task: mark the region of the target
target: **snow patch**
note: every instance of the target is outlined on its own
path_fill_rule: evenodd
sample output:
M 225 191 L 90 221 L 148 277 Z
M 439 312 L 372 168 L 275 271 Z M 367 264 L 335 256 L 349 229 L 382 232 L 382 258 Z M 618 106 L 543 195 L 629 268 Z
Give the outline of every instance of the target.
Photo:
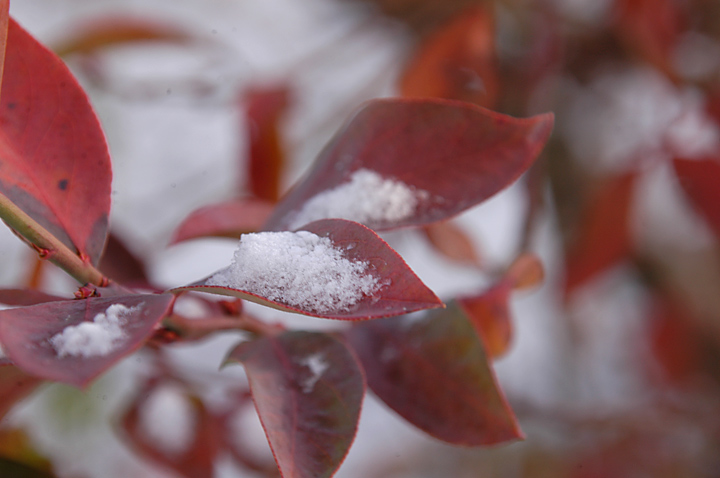
M 290 219 L 290 228 L 294 229 L 317 220 L 329 218 L 340 218 L 362 223 L 377 221 L 398 221 L 410 217 L 416 210 L 419 200 L 429 197 L 429 192 L 421 190 L 417 190 L 400 181 L 384 178 L 374 171 L 363 168 L 354 172 L 349 181 L 329 190 L 319 193 L 306 202 L 301 210 Z
M 158 387 L 147 400 L 139 410 L 140 417 L 140 430 L 148 440 L 155 447 L 168 456 L 173 457 L 179 456 L 190 448 L 194 439 L 197 417 L 194 408 L 179 386 L 174 384 L 166 384 Z
M 374 294 L 381 286 L 379 279 L 367 272 L 368 262 L 347 260 L 343 255 L 343 250 L 334 247 L 329 238 L 319 236 L 307 231 L 293 232 L 270 232 L 242 235 L 232 263 L 229 267 L 218 272 L 207 280 L 208 285 L 228 287 L 249 292 L 268 299 L 309 311 L 326 312 L 333 310 L 347 310 L 364 296 Z
M 113 304 L 107 308 L 104 313 L 98 313 L 93 320 L 66 327 L 63 331 L 50 338 L 50 342 L 60 357 L 71 356 L 81 356 L 86 358 L 90 357 L 107 355 L 117 349 L 127 336 L 122 328 L 125 322 L 125 317 L 130 314 L 139 310 L 143 304 L 130 308 L 122 304 Z
M 317 382 L 321 379 L 323 374 L 329 367 L 329 366 L 322 353 L 316 353 L 305 358 L 299 363 L 309 369 L 311 374 L 308 378 L 304 379 L 301 383 L 303 393 L 311 393 L 313 390 Z

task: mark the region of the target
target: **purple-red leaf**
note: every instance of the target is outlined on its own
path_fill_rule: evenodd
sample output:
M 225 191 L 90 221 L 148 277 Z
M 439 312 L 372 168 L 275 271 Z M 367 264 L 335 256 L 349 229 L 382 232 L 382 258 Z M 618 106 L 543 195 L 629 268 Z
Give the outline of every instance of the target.
M 359 364 L 344 344 L 329 335 L 302 331 L 295 331 L 242 343 L 231 352 L 228 359 L 242 363 L 246 370 L 257 410 L 283 478 L 320 478 L 332 476 L 343 461 L 354 439 L 365 389 L 365 384 Z
M 29 373 L 46 379 L 83 387 L 121 359 L 139 348 L 152 333 L 156 325 L 168 311 L 174 298 L 171 294 L 156 295 L 135 295 L 53 302 L 27 307 L 0 311 L 0 340 L 8 357 L 19 367 Z M 94 323 L 87 335 L 95 338 L 106 333 L 98 330 L 96 316 L 107 313 L 109 307 L 118 304 L 130 309 L 121 315 L 120 332 L 110 336 L 112 345 L 105 353 L 93 353 L 89 355 L 71 353 L 61 356 L 51 339 L 66 331 L 67 327 L 86 322 Z
M 720 161 L 716 158 L 694 159 L 678 159 L 673 160 L 673 165 L 682 188 L 697 211 L 703 216 L 714 232 L 716 237 L 720 238 Z
M 110 203 L 111 168 L 109 154 L 103 133 L 86 95 L 68 69 L 58 57 L 39 43 L 11 19 L 9 27 L 0 105 L 0 192 L 72 249 L 96 263 L 100 256 L 105 241 Z
M 495 379 L 486 350 L 461 308 L 453 301 L 445 310 L 427 311 L 422 314 L 360 323 L 353 326 L 347 334 L 364 367 L 369 386 L 386 404 L 414 425 L 437 438 L 453 444 L 475 446 L 495 444 L 523 437 L 514 416 Z
M 11 306 L 27 306 L 50 302 L 68 300 L 65 298 L 52 295 L 33 289 L 0 289 L 0 303 Z
M 471 104 L 439 99 L 381 99 L 368 102 L 335 137 L 320 155 L 307 177 L 280 201 L 265 228 L 272 230 L 292 229 L 302 224 L 296 224 L 298 217 L 312 216 L 315 211 L 303 210 L 307 203 L 318 194 L 326 192 L 334 194 L 327 201 L 348 204 L 353 210 L 345 213 L 332 203 L 333 216 L 357 221 L 377 230 L 424 225 L 450 217 L 478 204 L 511 184 L 533 163 L 550 135 L 554 117 L 550 113 L 523 119 L 503 115 Z M 385 180 L 381 190 L 371 187 L 353 186 L 354 174 L 361 170 L 369 171 Z M 329 217 L 321 210 L 312 220 Z M 349 192 L 339 199 L 338 186 Z M 405 196 L 415 193 L 410 206 Z M 394 192 L 401 188 L 401 198 Z
M 243 234 L 259 231 L 271 213 L 274 206 L 269 202 L 253 199 L 241 199 L 228 201 L 202 207 L 192 212 L 176 229 L 170 242 L 172 244 L 195 238 L 208 237 L 225 237 L 238 238 Z
M 347 320 L 369 319 L 398 315 L 429 308 L 442 307 L 442 302 L 412 271 L 398 254 L 373 231 L 357 223 L 339 219 L 330 219 L 311 223 L 301 229 L 329 239 L 333 247 L 342 251 L 343 257 L 349 261 L 367 263 L 366 272 L 378 280 L 379 289 L 371 295 L 363 295 L 358 302 L 345 308 L 338 308 L 320 311 L 308 308 L 302 308 L 282 300 L 272 300 L 251 292 L 230 287 L 207 284 L 210 277 L 190 285 L 174 289 L 170 292 L 195 291 L 207 292 L 238 297 L 282 310 L 320 317 Z M 302 271 L 287 270 L 287 275 L 296 275 L 299 282 L 303 282 Z M 321 297 L 326 291 L 320 290 L 315 293 Z M 287 287 L 283 292 L 292 293 Z

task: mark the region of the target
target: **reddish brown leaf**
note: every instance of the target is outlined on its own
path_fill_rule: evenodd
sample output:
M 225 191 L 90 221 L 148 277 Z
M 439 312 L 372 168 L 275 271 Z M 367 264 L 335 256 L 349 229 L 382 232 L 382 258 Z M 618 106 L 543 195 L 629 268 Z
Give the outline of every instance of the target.
M 11 306 L 26 306 L 39 304 L 48 302 L 68 300 L 65 298 L 49 294 L 33 289 L 0 289 L 0 303 Z
M 110 233 L 102 256 L 97 268 L 106 276 L 119 283 L 138 286 L 145 286 L 149 283 L 144 263 L 133 253 L 131 252 L 120 238 L 114 234 Z
M 27 307 L 0 311 L 0 340 L 8 357 L 19 367 L 29 373 L 46 379 L 83 387 L 121 359 L 139 348 L 152 333 L 157 323 L 165 316 L 174 298 L 171 294 L 156 295 L 136 295 L 53 302 Z M 76 355 L 66 355 L 61 357 L 49 340 L 63 331 L 66 327 L 93 321 L 97 314 L 104 313 L 113 304 L 121 304 L 131 309 L 123 318 L 122 330 L 124 334 L 119 344 L 107 353 L 88 356 Z
M 287 87 L 282 87 L 257 89 L 246 92 L 243 98 L 250 142 L 249 161 L 249 171 L 250 189 L 253 195 L 263 200 L 275 202 L 279 199 L 281 175 L 284 165 L 284 156 L 280 134 L 279 123 L 288 106 L 290 93 Z
M 346 309 L 339 309 L 327 311 L 305 310 L 278 300 L 272 300 L 247 291 L 208 284 L 207 278 L 190 285 L 173 289 L 173 293 L 193 290 L 237 297 L 282 310 L 319 317 L 347 320 L 371 319 L 403 314 L 429 308 L 442 307 L 442 303 L 432 291 L 426 287 L 395 251 L 373 231 L 359 224 L 339 219 L 330 219 L 311 223 L 301 228 L 322 237 L 328 237 L 334 247 L 343 251 L 344 258 L 350 261 L 368 263 L 367 272 L 378 279 L 381 287 L 373 296 L 363 296 L 358 302 Z
M 172 244 L 195 238 L 208 237 L 225 237 L 238 238 L 243 234 L 259 231 L 271 213 L 274 206 L 270 202 L 252 199 L 241 199 L 228 201 L 202 207 L 192 212 L 176 229 L 170 242 Z
M 0 104 L 0 192 L 8 198 L 71 248 L 86 256 L 94 263 L 99 259 L 105 239 L 110 202 L 111 169 L 107 146 L 101 128 L 84 92 L 67 68 L 57 56 L 41 45 L 11 19 L 8 34 L 8 41 Z
M 462 100 L 490 108 L 495 105 L 499 87 L 498 82 L 494 40 L 494 16 L 486 4 L 465 9 L 460 12 L 450 21 L 425 39 L 406 68 L 400 81 L 400 90 L 404 97 L 432 97 Z
M 348 333 L 350 342 L 357 352 L 364 367 L 369 386 L 386 404 L 410 422 L 436 438 L 458 445 L 477 446 L 495 444 L 523 437 L 514 417 L 496 381 L 485 348 L 459 305 L 452 301 L 446 310 L 428 311 L 421 316 L 410 316 L 359 323 L 353 326 Z
M 483 340 L 490 357 L 495 358 L 502 356 L 507 352 L 513 335 L 513 329 L 509 306 L 510 293 L 513 289 L 512 281 L 502 280 L 480 295 L 458 299 L 459 304 L 472 323 L 479 335 Z
M 524 253 L 517 257 L 510 266 L 506 272 L 505 276 L 511 283 L 515 290 L 521 290 L 531 288 L 537 286 L 543 282 L 545 274 L 543 266 L 538 257 L 531 253 Z
M 176 454 L 170 453 L 148 436 L 146 432 L 148 425 L 143 426 L 141 422 L 143 415 L 141 411 L 157 388 L 163 382 L 151 381 L 133 401 L 131 406 L 120 422 L 123 432 L 132 445 L 139 453 L 187 478 L 205 478 L 213 476 L 214 462 L 220 447 L 222 426 L 207 410 L 200 399 L 187 395 L 195 414 L 195 424 L 194 435 L 187 449 Z
M 92 19 L 77 27 L 72 38 L 54 49 L 59 56 L 63 56 L 74 53 L 88 54 L 109 46 L 120 45 L 135 42 L 155 41 L 175 43 L 187 43 L 198 40 L 187 32 L 175 26 L 139 17 L 114 17 Z
M 361 369 L 354 356 L 343 343 L 325 334 L 300 331 L 295 331 L 242 343 L 231 352 L 228 359 L 240 362 L 245 367 L 256 407 L 276 460 L 284 478 L 319 478 L 332 476 L 343 461 L 355 437 L 365 386 Z
M 720 161 L 716 158 L 692 159 L 678 159 L 673 160 L 674 168 L 681 186 L 694 207 L 706 220 L 718 238 L 720 237 Z
M 13 365 L 0 366 L 0 420 L 4 417 L 9 410 L 19 401 L 26 397 L 42 383 L 42 380 L 26 373 Z
M 453 223 L 448 221 L 443 221 L 426 226 L 422 230 L 427 238 L 436 250 L 451 260 L 474 265 L 480 265 L 481 262 L 473 241 L 463 230 Z
M 362 169 L 370 170 L 384 178 L 403 183 L 419 192 L 415 209 L 403 218 L 360 220 L 371 228 L 381 230 L 407 226 L 420 226 L 448 218 L 476 205 L 511 184 L 533 163 L 549 136 L 553 123 L 553 114 L 546 114 L 524 119 L 517 119 L 465 103 L 435 99 L 381 99 L 368 102 L 327 146 L 306 178 L 280 201 L 265 227 L 271 230 L 289 229 L 306 202 L 318 194 L 348 183 L 355 172 Z
M 567 293 L 580 286 L 597 274 L 609 268 L 627 257 L 632 251 L 629 219 L 637 173 L 627 173 L 609 179 L 589 201 L 579 227 L 576 239 L 570 246 L 567 253 L 565 287 Z

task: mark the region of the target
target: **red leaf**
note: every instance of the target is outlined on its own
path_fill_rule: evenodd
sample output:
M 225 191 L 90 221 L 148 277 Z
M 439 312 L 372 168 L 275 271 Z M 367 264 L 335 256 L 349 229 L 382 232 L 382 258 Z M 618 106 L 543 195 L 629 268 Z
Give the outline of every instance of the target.
M 357 302 L 346 309 L 336 308 L 323 311 L 300 307 L 277 299 L 273 300 L 248 291 L 208 284 L 207 278 L 190 285 L 173 289 L 173 293 L 192 290 L 238 297 L 282 310 L 319 317 L 347 320 L 369 319 L 398 315 L 429 308 L 442 307 L 442 303 L 432 291 L 426 287 L 394 250 L 373 231 L 359 224 L 339 219 L 331 219 L 314 222 L 303 227 L 302 230 L 311 232 L 321 237 L 329 238 L 333 247 L 341 250 L 344 258 L 350 261 L 367 263 L 367 273 L 377 278 L 380 289 L 370 296 L 364 295 Z M 296 282 L 307 283 L 301 278 L 302 271 L 291 271 L 287 272 L 298 276 Z M 294 285 L 280 291 L 295 292 Z M 315 295 L 322 296 L 323 290 Z
M 492 108 L 496 102 L 498 91 L 498 81 L 494 40 L 495 34 L 493 15 L 486 6 L 475 6 L 459 12 L 452 20 L 429 36 L 419 47 L 416 54 L 409 63 L 400 81 L 400 89 L 404 97 L 432 97 L 461 100 Z
M 349 183 L 358 170 L 369 170 L 388 180 L 402 183 L 418 193 L 416 207 L 401 217 L 386 218 L 383 211 L 370 211 L 370 218 L 343 217 L 361 222 L 374 229 L 381 230 L 407 226 L 420 226 L 448 218 L 476 205 L 511 184 L 533 163 L 549 136 L 553 123 L 553 115 L 548 113 L 525 119 L 517 119 L 465 103 L 443 100 L 381 99 L 368 102 L 325 148 L 307 177 L 280 201 L 265 227 L 271 230 L 289 229 L 306 203 L 318 194 Z M 342 202 L 361 207 L 370 206 L 357 201 L 374 200 L 371 191 L 367 198 L 347 197 Z
M 544 268 L 538 257 L 531 253 L 523 253 L 515 259 L 506 272 L 505 277 L 511 282 L 512 286 L 515 290 L 521 290 L 531 288 L 539 285 L 543 282 L 545 275 Z
M 36 290 L 30 289 L 0 289 L 0 303 L 11 306 L 27 306 L 50 302 L 68 300 L 65 298 L 52 295 Z
M 98 267 L 104 276 L 111 278 L 116 282 L 128 285 L 147 286 L 149 282 L 144 264 L 135 254 L 131 252 L 119 237 L 112 233 L 110 233 Z
M 629 256 L 632 251 L 632 246 L 629 219 L 637 173 L 628 173 L 609 179 L 590 200 L 580 224 L 576 240 L 571 245 L 567 254 L 566 267 L 565 290 L 569 292 L 580 286 L 597 274 L 609 268 Z
M 674 168 L 681 186 L 695 208 L 706 220 L 718 238 L 720 237 L 720 162 L 717 158 L 693 159 L 682 159 L 678 158 L 673 161 Z
M 152 333 L 156 325 L 166 314 L 174 298 L 168 294 L 158 295 L 136 295 L 54 302 L 28 307 L 0 311 L 0 340 L 9 358 L 18 366 L 27 372 L 46 379 L 83 387 L 121 359 L 139 348 Z M 132 309 L 123 315 L 122 336 L 117 339 L 121 342 L 104 354 L 85 356 L 72 354 L 61 356 L 49 340 L 70 326 L 93 321 L 97 314 L 104 313 L 113 304 L 120 304 Z
M 121 420 L 122 429 L 131 443 L 141 454 L 187 478 L 205 478 L 213 476 L 214 462 L 220 447 L 222 426 L 207 410 L 199 399 L 188 395 L 187 397 L 195 414 L 193 437 L 186 450 L 175 453 L 169 453 L 151 437 L 147 436 L 146 430 L 150 426 L 142 423 L 143 416 L 141 412 L 158 387 L 163 382 L 151 381 L 133 401 L 131 406 Z
M 243 98 L 249 131 L 250 148 L 249 155 L 249 171 L 250 189 L 253 195 L 267 201 L 274 202 L 278 200 L 280 192 L 280 182 L 284 164 L 284 155 L 281 142 L 279 123 L 285 113 L 289 103 L 290 92 L 286 86 L 267 89 L 265 88 L 247 91 Z
M 264 201 L 252 199 L 241 199 L 228 201 L 206 206 L 193 211 L 180 225 L 175 231 L 169 244 L 173 244 L 191 239 L 205 237 L 224 237 L 239 238 L 242 234 L 260 231 L 271 212 L 274 206 L 270 203 Z
M 15 366 L 10 365 L 0 366 L 0 420 L 4 417 L 9 410 L 19 401 L 26 397 L 42 383 L 41 379 L 27 374 Z
M 489 356 L 495 358 L 502 356 L 508 350 L 513 334 L 512 322 L 509 307 L 510 294 L 513 289 L 513 283 L 507 280 L 501 280 L 490 289 L 477 296 L 461 298 L 457 301 L 474 326 L 479 335 L 483 340 Z
M 9 16 L 9 0 L 0 0 L 0 79 L 3 73 L 6 53 L 8 29 L 10 17 Z
M 0 107 L 0 192 L 71 248 L 87 256 L 95 264 L 99 258 L 105 241 L 110 203 L 111 169 L 107 146 L 101 128 L 84 92 L 60 59 L 35 40 L 11 19 L 9 29 Z
M 358 353 L 365 370 L 369 386 L 386 404 L 414 425 L 437 438 L 453 444 L 472 446 L 490 445 L 522 437 L 514 416 L 497 384 L 484 347 L 459 305 L 453 302 L 445 310 L 429 311 L 420 317 L 411 316 L 360 323 L 353 326 L 348 333 L 349 341 Z
M 353 354 L 339 341 L 325 334 L 301 331 L 295 331 L 242 343 L 231 352 L 228 360 L 240 361 L 245 367 L 256 407 L 276 460 L 284 478 L 319 478 L 332 476 L 343 461 L 354 439 L 365 389 L 362 372 Z
M 478 266 L 482 263 L 476 249 L 473 240 L 459 227 L 452 222 L 444 221 L 425 226 L 422 230 L 429 241 L 435 249 L 449 259 L 460 262 Z

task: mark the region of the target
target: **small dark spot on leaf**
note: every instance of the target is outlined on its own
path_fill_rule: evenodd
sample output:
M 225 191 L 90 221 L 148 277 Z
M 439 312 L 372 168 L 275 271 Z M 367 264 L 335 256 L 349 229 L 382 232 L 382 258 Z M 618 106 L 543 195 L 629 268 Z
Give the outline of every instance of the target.
M 63 191 L 67 189 L 68 185 L 68 181 L 67 179 L 63 179 L 58 182 L 58 188 Z
M 17 104 L 13 102 L 9 102 L 11 103 L 7 103 L 7 108 L 11 110 L 16 108 Z

